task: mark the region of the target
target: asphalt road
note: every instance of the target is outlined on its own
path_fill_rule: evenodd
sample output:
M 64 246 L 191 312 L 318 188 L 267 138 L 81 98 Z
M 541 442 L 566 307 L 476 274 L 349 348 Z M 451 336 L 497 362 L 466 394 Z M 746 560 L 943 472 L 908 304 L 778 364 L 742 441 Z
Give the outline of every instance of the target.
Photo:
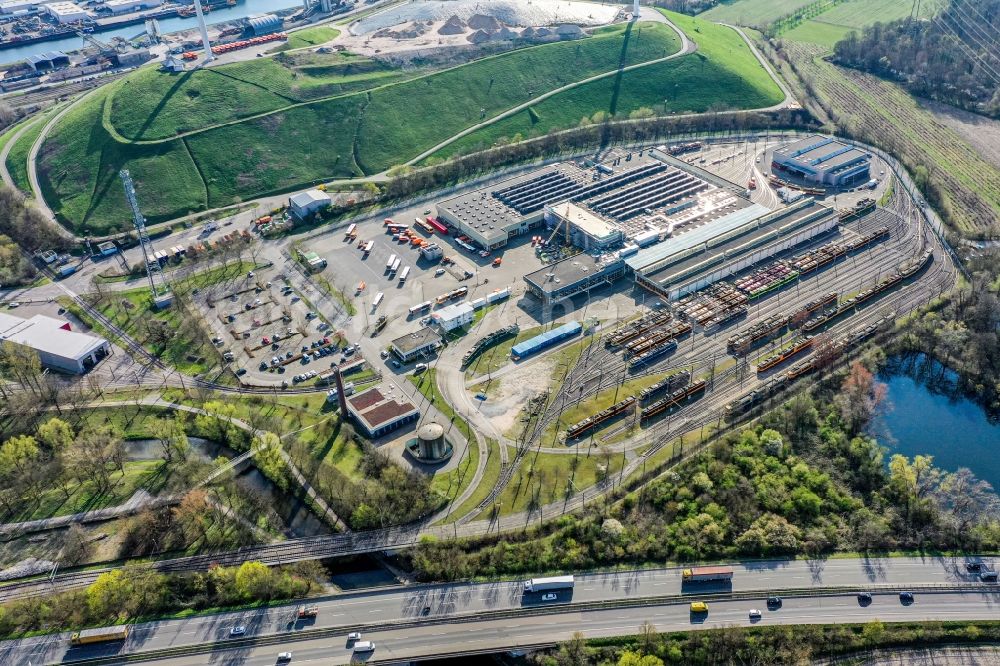
M 559 614 L 552 618 L 533 616 L 476 621 L 474 629 L 468 623 L 435 625 L 435 621 L 490 611 L 544 605 L 538 594 L 523 596 L 521 581 L 495 583 L 415 586 L 338 595 L 317 601 L 321 611 L 313 623 L 294 622 L 296 604 L 137 625 L 126 644 L 68 650 L 68 633 L 0 643 L 0 663 L 36 663 L 69 662 L 94 656 L 226 640 L 230 626 L 246 625 L 249 635 L 287 633 L 296 650 L 330 651 L 330 640 L 311 640 L 298 645 L 293 634 L 306 628 L 353 627 L 404 620 L 425 620 L 419 627 L 375 633 L 399 652 L 395 656 L 426 654 L 469 647 L 467 632 L 475 632 L 476 645 L 505 646 L 565 638 L 578 626 L 601 636 L 634 631 L 646 618 L 660 626 L 662 612 L 670 623 L 686 618 L 686 606 L 667 605 L 656 611 L 649 607 Z M 783 589 L 833 587 L 887 590 L 885 599 L 878 597 L 873 605 L 881 619 L 889 619 L 888 611 L 900 612 L 894 593 L 905 586 L 951 585 L 977 582 L 976 576 L 965 572 L 964 560 L 951 558 L 896 558 L 890 559 L 838 559 L 811 561 L 764 561 L 736 565 L 732 592 L 759 592 L 763 597 Z M 557 603 L 575 604 L 604 600 L 637 599 L 681 593 L 681 568 L 610 572 L 578 575 L 573 593 L 559 592 Z M 763 604 L 742 601 L 715 605 L 732 612 L 710 612 L 709 622 L 734 622 L 735 614 Z M 263 647 L 240 656 L 241 663 L 259 663 L 267 654 L 272 661 L 277 648 Z M 682 591 L 690 596 L 731 591 L 728 587 L 709 584 Z M 852 612 L 838 616 L 843 621 L 862 619 L 853 596 L 846 595 Z M 808 621 L 812 614 L 789 613 L 789 621 Z M 1000 588 L 991 586 L 990 603 L 1000 601 Z M 832 601 L 825 597 L 806 606 L 814 610 Z M 173 664 L 206 663 L 202 660 L 163 662 Z M 983 610 L 981 597 L 973 594 L 977 610 Z M 803 601 L 789 599 L 785 611 Z M 815 621 L 828 621 L 827 615 L 815 615 Z M 917 610 L 925 608 L 919 592 Z M 421 615 L 424 606 L 431 607 L 428 616 Z M 558 633 L 563 625 L 570 627 L 565 634 Z M 940 604 L 934 601 L 935 617 Z M 391 655 L 380 651 L 380 659 Z
M 413 628 L 367 633 L 362 638 L 375 642 L 376 649 L 369 658 L 380 662 L 458 650 L 511 650 L 519 646 L 566 640 L 579 630 L 588 638 L 635 634 L 645 621 L 650 621 L 658 631 L 675 631 L 749 625 L 748 610 L 757 606 L 764 614 L 758 624 L 815 624 L 864 622 L 877 618 L 883 621 L 948 620 L 977 619 L 996 616 L 1000 594 L 929 594 L 918 596 L 914 605 L 902 606 L 895 594 L 876 594 L 870 606 L 862 609 L 853 595 L 787 599 L 779 611 L 767 611 L 763 599 L 710 603 L 708 615 L 692 617 L 686 604 L 673 604 L 454 624 L 430 625 Z M 192 666 L 206 662 L 249 665 L 274 664 L 278 651 L 293 651 L 293 664 L 315 663 L 332 664 L 351 664 L 351 651 L 346 640 L 337 638 L 312 640 L 248 650 L 234 650 L 156 661 L 163 666 Z

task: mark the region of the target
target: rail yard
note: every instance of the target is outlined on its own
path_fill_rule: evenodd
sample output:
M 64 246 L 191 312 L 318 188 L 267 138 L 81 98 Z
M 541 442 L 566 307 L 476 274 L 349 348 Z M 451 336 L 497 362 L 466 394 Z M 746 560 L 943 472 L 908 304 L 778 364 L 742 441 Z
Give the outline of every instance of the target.
M 788 394 L 793 384 L 834 365 L 862 342 L 889 330 L 896 319 L 952 285 L 955 271 L 939 240 L 922 226 L 915 203 L 898 196 L 885 208 L 868 201 L 840 216 L 838 228 L 805 245 L 696 292 L 607 331 L 583 352 L 536 422 L 529 440 L 539 450 L 554 450 L 571 445 L 641 451 L 640 458 L 647 457 L 679 435 L 723 422 L 731 423 L 752 416 L 758 408 Z M 632 378 L 663 375 L 662 379 L 633 396 L 620 396 L 617 403 L 576 424 L 563 423 L 559 415 Z M 554 439 L 542 437 L 554 431 L 560 434 Z

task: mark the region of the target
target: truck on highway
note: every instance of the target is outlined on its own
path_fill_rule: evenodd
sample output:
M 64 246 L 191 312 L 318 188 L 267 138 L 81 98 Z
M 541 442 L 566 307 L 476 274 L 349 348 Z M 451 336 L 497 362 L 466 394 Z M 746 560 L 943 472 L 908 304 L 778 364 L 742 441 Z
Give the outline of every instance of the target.
M 726 566 L 703 566 L 684 569 L 682 573 L 683 583 L 702 582 L 727 582 L 732 580 L 733 576 L 733 571 L 732 567 Z
M 78 632 L 74 632 L 71 636 L 71 644 L 76 645 L 84 645 L 96 643 L 124 640 L 129 636 L 130 626 L 126 624 L 100 628 L 85 629 Z
M 570 575 L 560 576 L 530 579 L 524 582 L 524 592 L 537 592 L 564 589 L 572 589 L 574 586 L 574 576 Z
M 301 619 L 308 618 L 313 618 L 318 616 L 319 612 L 319 606 L 300 606 L 297 610 L 297 617 Z

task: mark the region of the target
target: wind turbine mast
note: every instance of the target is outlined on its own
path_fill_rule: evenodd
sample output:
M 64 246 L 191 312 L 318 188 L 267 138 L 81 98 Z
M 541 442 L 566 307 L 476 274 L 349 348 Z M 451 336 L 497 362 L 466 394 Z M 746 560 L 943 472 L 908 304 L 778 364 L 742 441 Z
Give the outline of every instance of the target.
M 171 306 L 173 296 L 161 272 L 159 260 L 155 258 L 153 248 L 145 226 L 145 219 L 142 214 L 139 206 L 133 182 L 127 169 L 122 169 L 118 174 L 123 183 L 125 194 L 133 215 L 133 223 L 138 236 L 144 259 L 153 302 L 157 310 Z
M 195 9 L 206 57 L 204 62 L 207 63 L 213 61 L 215 57 L 212 51 L 202 8 L 201 0 L 194 0 Z

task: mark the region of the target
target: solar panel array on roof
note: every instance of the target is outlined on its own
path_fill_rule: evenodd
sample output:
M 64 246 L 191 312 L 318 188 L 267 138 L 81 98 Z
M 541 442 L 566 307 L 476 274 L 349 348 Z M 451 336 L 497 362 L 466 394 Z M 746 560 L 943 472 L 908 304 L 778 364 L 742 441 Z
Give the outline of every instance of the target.
M 493 196 L 523 215 L 535 212 L 549 204 L 566 200 L 583 201 L 627 184 L 653 175 L 668 168 L 661 163 L 651 163 L 621 172 L 594 183 L 586 184 L 573 179 L 559 171 L 549 171 L 537 179 L 492 192 Z
M 504 190 L 494 192 L 493 196 L 523 215 L 538 211 L 547 204 L 556 201 L 567 199 L 580 189 L 580 185 L 574 180 L 559 171 L 552 171 L 535 180 L 513 186 Z
M 618 192 L 591 203 L 592 209 L 619 220 L 626 220 L 640 213 L 669 204 L 707 189 L 709 185 L 697 177 L 675 169 L 668 173 L 639 183 L 623 191 Z

